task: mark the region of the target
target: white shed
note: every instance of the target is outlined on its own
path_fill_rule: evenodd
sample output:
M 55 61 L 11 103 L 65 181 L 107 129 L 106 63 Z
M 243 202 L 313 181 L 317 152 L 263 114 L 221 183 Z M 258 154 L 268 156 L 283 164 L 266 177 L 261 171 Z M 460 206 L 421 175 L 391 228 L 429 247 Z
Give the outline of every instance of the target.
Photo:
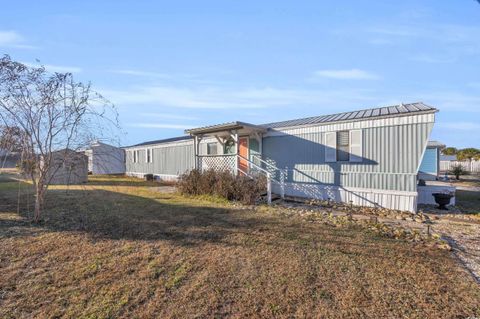
M 84 154 L 88 156 L 88 170 L 91 174 L 95 175 L 112 174 L 125 174 L 125 152 L 123 149 L 101 142 L 97 141 L 92 143 L 90 149 L 86 150 Z

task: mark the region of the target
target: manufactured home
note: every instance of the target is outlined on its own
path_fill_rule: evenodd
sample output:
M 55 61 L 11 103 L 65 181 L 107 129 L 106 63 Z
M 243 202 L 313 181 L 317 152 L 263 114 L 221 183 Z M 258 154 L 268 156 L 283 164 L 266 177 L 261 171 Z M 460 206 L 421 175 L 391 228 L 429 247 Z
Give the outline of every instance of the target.
M 423 103 L 412 103 L 385 107 L 264 124 L 253 124 L 239 121 L 202 127 L 186 130 L 186 136 L 164 140 L 153 141 L 126 147 L 126 173 L 135 177 L 151 174 L 160 179 L 174 180 L 182 173 L 195 168 L 202 170 L 210 169 L 229 170 L 233 173 L 250 175 L 264 173 L 271 181 L 272 191 L 281 195 L 333 200 L 365 206 L 376 206 L 415 212 L 418 203 L 419 193 L 423 191 L 417 184 L 419 170 L 435 120 L 436 109 Z M 432 194 L 422 194 L 423 199 Z

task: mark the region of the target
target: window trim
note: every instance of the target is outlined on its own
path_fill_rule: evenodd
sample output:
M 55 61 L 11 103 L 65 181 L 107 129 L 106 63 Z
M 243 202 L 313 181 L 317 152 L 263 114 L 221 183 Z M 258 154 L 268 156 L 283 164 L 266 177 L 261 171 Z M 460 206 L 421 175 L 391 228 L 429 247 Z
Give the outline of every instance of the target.
M 146 148 L 145 157 L 146 164 L 147 163 L 153 163 L 153 148 Z
M 363 162 L 364 151 L 363 144 L 363 130 L 361 129 L 354 129 L 349 131 L 350 140 L 349 145 L 350 162 L 354 163 L 358 163 Z M 359 140 L 357 144 L 353 143 L 352 142 L 352 135 L 356 133 L 359 133 Z M 357 146 L 359 150 L 359 154 L 355 154 L 357 153 L 352 150 Z
M 364 137 L 364 129 L 348 129 L 346 130 L 341 130 L 326 132 L 324 134 L 324 150 L 325 163 L 358 163 L 363 162 L 364 146 L 363 135 Z M 338 144 L 338 134 L 341 132 L 346 132 L 348 133 L 348 147 L 346 151 L 348 155 L 348 160 L 339 160 L 339 150 L 340 144 Z M 359 140 L 357 144 L 352 144 L 352 134 L 355 133 L 359 134 Z M 352 152 L 352 148 L 358 147 L 358 154 Z M 347 145 L 341 145 L 345 148 Z
M 139 155 L 139 150 L 134 150 L 132 151 L 133 153 L 132 157 L 133 163 L 138 163 Z
M 324 137 L 325 141 L 324 142 L 324 149 L 325 163 L 333 163 L 337 162 L 337 157 L 336 159 L 337 154 L 336 149 L 336 134 L 335 130 L 330 132 L 325 132 Z M 334 137 L 332 140 L 332 135 L 334 135 Z M 335 150 L 335 152 L 331 151 Z

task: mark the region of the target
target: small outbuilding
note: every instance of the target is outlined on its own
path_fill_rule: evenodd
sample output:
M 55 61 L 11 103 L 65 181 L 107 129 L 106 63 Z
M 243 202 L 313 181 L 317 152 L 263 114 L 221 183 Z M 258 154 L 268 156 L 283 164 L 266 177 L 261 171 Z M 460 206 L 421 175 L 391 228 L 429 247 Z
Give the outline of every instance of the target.
M 48 172 L 48 176 L 51 185 L 59 184 L 66 185 L 87 183 L 88 179 L 88 157 L 82 152 L 78 152 L 68 149 L 56 151 L 51 153 L 50 161 L 52 162 Z
M 88 157 L 88 172 L 94 175 L 115 174 L 125 174 L 125 151 L 122 149 L 102 142 L 96 141 L 90 145 L 89 149 L 84 152 Z
M 440 170 L 440 162 L 441 150 L 446 146 L 438 141 L 429 141 L 425 150 L 419 170 L 418 177 L 420 179 L 428 181 L 429 180 L 437 180 L 439 176 Z

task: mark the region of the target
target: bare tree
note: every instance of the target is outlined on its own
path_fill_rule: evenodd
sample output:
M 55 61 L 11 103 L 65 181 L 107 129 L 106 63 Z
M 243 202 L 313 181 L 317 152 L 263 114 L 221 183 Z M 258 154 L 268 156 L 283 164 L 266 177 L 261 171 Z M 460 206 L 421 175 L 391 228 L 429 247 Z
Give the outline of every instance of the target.
M 11 167 L 15 165 L 18 160 L 18 155 L 21 150 L 20 150 L 19 146 L 21 145 L 22 135 L 22 130 L 17 127 L 12 127 L 4 126 L 0 125 L 0 168 L 3 169 L 7 164 L 7 167 Z
M 10 56 L 4 56 L 0 61 L 0 120 L 4 127 L 19 128 L 21 138 L 15 147 L 21 150 L 22 171 L 31 179 L 35 190 L 35 201 L 34 220 L 39 222 L 46 193 L 52 179 L 59 168 L 72 160 L 71 157 L 76 151 L 84 148 L 92 141 L 100 138 L 105 139 L 119 130 L 118 119 L 118 114 L 113 104 L 91 89 L 91 85 L 75 81 L 71 73 L 48 73 L 44 67 L 34 68 L 11 60 Z M 58 153 L 63 154 L 59 161 Z
M 11 152 L 21 151 L 19 147 L 21 145 L 22 135 L 22 131 L 19 127 L 14 127 L 4 126 L 0 125 L 0 150 Z

